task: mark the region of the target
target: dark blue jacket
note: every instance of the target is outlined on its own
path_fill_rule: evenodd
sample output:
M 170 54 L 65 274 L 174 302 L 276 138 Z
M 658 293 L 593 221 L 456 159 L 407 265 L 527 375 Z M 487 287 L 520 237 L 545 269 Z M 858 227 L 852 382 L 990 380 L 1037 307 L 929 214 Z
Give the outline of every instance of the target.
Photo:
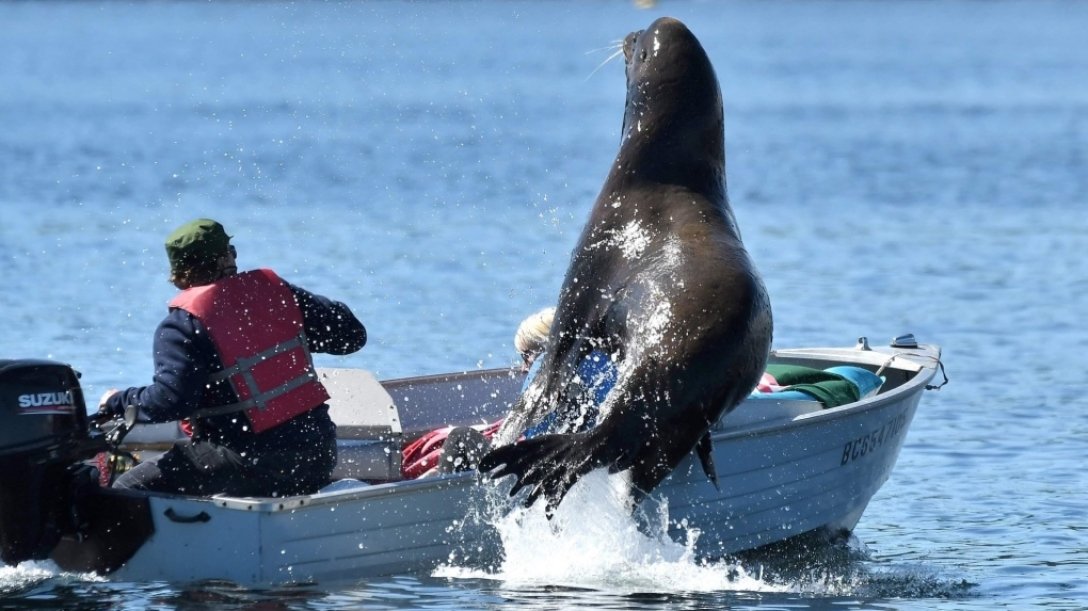
M 237 402 L 237 397 L 226 381 L 208 387 L 208 376 L 224 368 L 216 349 L 202 323 L 191 314 L 181 309 L 172 309 L 156 330 L 153 344 L 154 366 L 153 383 L 147 386 L 130 388 L 115 394 L 107 400 L 105 410 L 114 415 L 123 414 L 125 405 L 134 405 L 139 409 L 141 422 L 167 422 L 187 418 L 196 408 Z M 341 355 L 357 351 L 366 344 L 366 329 L 346 305 L 288 284 L 295 296 L 303 315 L 304 330 L 310 351 Z M 318 408 L 259 436 L 250 431 L 246 419 L 237 413 L 201 419 L 193 438 L 220 443 L 239 451 L 258 450 L 260 446 L 278 446 L 277 437 L 290 444 L 296 429 L 310 429 L 311 435 L 327 436 L 330 424 L 326 408 Z

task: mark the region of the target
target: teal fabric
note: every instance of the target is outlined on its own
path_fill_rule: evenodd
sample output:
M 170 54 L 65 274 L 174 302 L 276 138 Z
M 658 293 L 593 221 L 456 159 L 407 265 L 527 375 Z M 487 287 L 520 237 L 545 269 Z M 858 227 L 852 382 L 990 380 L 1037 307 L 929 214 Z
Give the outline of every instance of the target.
M 884 381 L 883 378 L 868 370 L 857 366 L 837 366 L 828 368 L 825 371 L 838 374 L 852 382 L 858 387 L 860 398 L 866 398 L 876 393 L 881 387 Z
M 773 392 L 753 392 L 748 398 L 759 400 L 796 401 L 813 401 L 814 397 L 804 392 L 787 389 Z

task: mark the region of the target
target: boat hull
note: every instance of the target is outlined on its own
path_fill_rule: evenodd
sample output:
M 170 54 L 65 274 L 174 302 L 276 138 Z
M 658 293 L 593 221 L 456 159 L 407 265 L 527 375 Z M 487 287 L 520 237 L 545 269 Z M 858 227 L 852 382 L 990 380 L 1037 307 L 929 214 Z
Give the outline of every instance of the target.
M 419 574 L 431 571 L 466 542 L 484 541 L 488 533 L 462 525 L 471 514 L 480 488 L 475 477 L 462 476 L 374 486 L 293 499 L 280 503 L 263 500 L 217 499 L 193 499 L 178 497 L 151 497 L 156 531 L 135 556 L 111 578 L 126 581 L 179 581 L 224 580 L 247 585 L 266 585 L 338 581 L 393 574 Z
M 902 400 L 881 402 L 867 409 L 837 416 L 823 411 L 795 419 L 789 426 L 738 433 L 723 432 L 714 436 L 714 455 L 719 474 L 719 490 L 708 481 L 694 457 L 688 457 L 655 493 L 653 498 L 667 501 L 672 537 L 682 541 L 688 527 L 697 529 L 696 552 L 703 557 L 717 557 L 774 543 L 815 530 L 845 533 L 853 530 L 871 499 L 891 474 L 921 396 L 917 394 Z
M 501 557 L 501 543 L 489 520 L 506 506 L 509 482 L 485 482 L 473 472 L 367 485 L 284 499 L 195 498 L 155 495 L 150 497 L 155 532 L 113 579 L 191 581 L 219 579 L 252 586 L 348 580 L 387 575 L 428 573 L 443 563 L 486 567 Z M 853 404 L 824 410 L 816 402 L 750 400 L 715 425 L 712 436 L 719 475 L 718 489 L 706 479 L 694 455 L 682 463 L 642 504 L 646 511 L 668 510 L 670 536 L 684 542 L 697 530 L 696 553 L 710 559 L 775 543 L 813 531 L 848 532 L 855 527 L 870 500 L 888 478 L 900 452 L 924 388 L 939 364 L 939 349 L 927 348 L 914 351 L 887 353 L 852 350 L 782 351 L 777 360 L 815 366 L 857 363 L 886 375 L 888 391 Z M 485 396 L 491 406 L 486 413 L 471 409 L 473 420 L 501 414 L 509 393 L 517 390 L 507 374 L 483 375 L 476 373 L 425 380 L 429 397 Z M 394 380 L 392 395 L 406 400 L 414 390 L 412 384 Z M 452 394 L 438 391 L 444 383 L 458 390 Z M 409 426 L 413 414 L 399 414 Z M 424 402 L 417 402 L 423 414 L 430 409 Z

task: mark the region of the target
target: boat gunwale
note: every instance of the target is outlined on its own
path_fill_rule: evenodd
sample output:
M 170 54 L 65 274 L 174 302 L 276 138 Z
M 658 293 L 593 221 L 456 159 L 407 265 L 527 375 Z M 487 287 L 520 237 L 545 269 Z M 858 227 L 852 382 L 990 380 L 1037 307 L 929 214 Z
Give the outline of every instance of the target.
M 262 497 L 237 497 L 220 495 L 204 498 L 172 495 L 168 498 L 197 501 L 210 502 L 219 507 L 265 513 L 275 513 L 288 512 L 347 501 L 395 496 L 413 493 L 432 488 L 436 489 L 465 487 L 480 483 L 481 478 L 476 471 L 436 475 L 428 477 L 368 484 L 355 488 L 318 492 L 313 494 L 273 499 Z
M 774 350 L 771 354 L 772 360 L 815 360 L 843 364 L 853 363 L 901 370 L 916 374 L 902 384 L 884 393 L 842 406 L 820 409 L 785 419 L 774 419 L 741 425 L 737 428 L 713 431 L 712 439 L 716 441 L 772 435 L 821 424 L 855 414 L 883 408 L 919 394 L 933 377 L 940 359 L 940 347 L 921 344 L 918 349 L 873 350 L 865 351 L 854 348 L 805 348 Z M 471 488 L 486 480 L 476 470 L 407 480 L 399 480 L 366 485 L 359 487 L 283 498 L 216 496 L 209 497 L 151 494 L 164 502 L 179 501 L 210 504 L 226 509 L 267 513 L 291 512 L 348 501 L 359 501 L 418 493 L 427 490 L 447 488 Z M 449 382 L 465 377 L 516 374 L 516 370 L 500 368 L 411 377 L 382 381 L 383 385 L 442 381 Z
M 902 402 L 912 396 L 919 395 L 936 374 L 940 356 L 939 346 L 922 345 L 915 351 L 898 350 L 893 352 L 871 351 L 872 355 L 884 358 L 850 359 L 854 363 L 884 366 L 889 369 L 895 369 L 915 373 L 907 381 L 885 393 L 881 393 L 858 401 L 830 408 L 821 408 L 786 419 L 775 419 L 741 425 L 735 428 L 717 429 L 711 435 L 712 441 L 723 441 L 735 438 L 763 436 L 826 423 L 828 421 L 883 408 Z M 816 348 L 773 351 L 772 357 L 797 360 L 823 360 L 839 363 L 844 361 L 843 356 L 850 354 L 865 354 L 870 351 L 860 351 L 853 349 L 824 349 Z

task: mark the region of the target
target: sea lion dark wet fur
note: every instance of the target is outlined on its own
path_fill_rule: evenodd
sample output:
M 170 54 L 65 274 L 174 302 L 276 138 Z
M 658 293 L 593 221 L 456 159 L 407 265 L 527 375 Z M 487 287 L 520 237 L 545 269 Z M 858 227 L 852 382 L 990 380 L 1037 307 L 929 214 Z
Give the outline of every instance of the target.
M 511 495 L 528 487 L 527 506 L 543 495 L 553 510 L 580 476 L 600 466 L 616 472 L 628 470 L 636 499 L 651 491 L 696 447 L 712 480 L 708 428 L 749 394 L 764 370 L 772 338 L 772 312 L 766 290 L 744 247 L 726 195 L 722 101 L 714 69 L 699 42 L 679 20 L 664 18 L 625 39 L 627 97 L 620 150 L 576 247 L 559 298 L 555 321 L 540 371 L 515 405 L 480 468 L 494 477 L 517 476 Z M 551 411 L 577 400 L 577 363 L 595 349 L 611 353 L 618 366 L 618 380 L 602 405 L 597 427 L 583 433 L 540 436 L 511 444 L 529 426 Z

